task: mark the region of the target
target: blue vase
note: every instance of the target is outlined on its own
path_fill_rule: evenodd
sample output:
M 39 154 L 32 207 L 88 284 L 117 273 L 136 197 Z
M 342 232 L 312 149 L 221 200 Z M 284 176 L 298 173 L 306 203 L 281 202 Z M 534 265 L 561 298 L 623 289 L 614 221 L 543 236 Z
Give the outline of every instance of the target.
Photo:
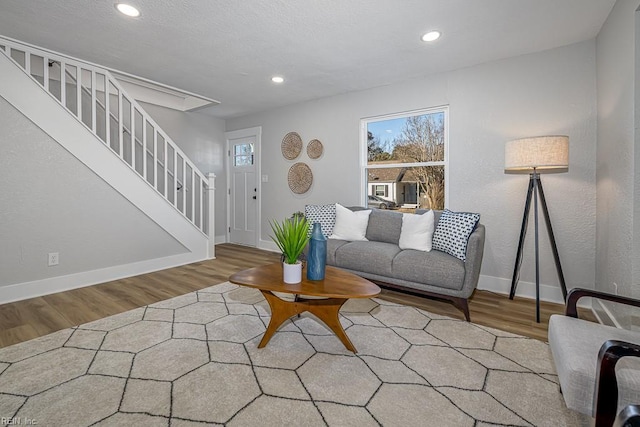
M 307 259 L 307 280 L 323 280 L 325 275 L 327 244 L 327 239 L 322 233 L 321 226 L 319 222 L 314 222 L 310 239 L 309 247 L 309 251 Z

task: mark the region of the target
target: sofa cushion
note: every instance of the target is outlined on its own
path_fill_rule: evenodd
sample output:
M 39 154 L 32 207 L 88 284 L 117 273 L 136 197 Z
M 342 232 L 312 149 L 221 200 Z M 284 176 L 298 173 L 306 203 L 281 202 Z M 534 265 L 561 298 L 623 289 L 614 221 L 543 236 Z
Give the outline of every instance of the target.
M 310 233 L 314 222 L 320 223 L 322 232 L 323 235 L 328 238 L 332 233 L 336 218 L 336 204 L 331 204 L 329 205 L 306 205 L 305 208 L 304 213 L 309 223 L 309 235 Z
M 369 221 L 366 233 L 366 238 L 371 241 L 376 241 L 395 244 L 398 244 L 401 232 L 402 222 L 402 214 L 398 212 L 392 212 L 385 210 L 373 209 L 369 217 Z
M 327 254 L 326 263 L 329 265 L 336 266 L 336 260 L 335 255 L 338 249 L 349 242 L 344 240 L 332 239 L 327 239 Z
M 458 290 L 462 289 L 465 276 L 465 267 L 464 262 L 459 259 L 439 251 L 424 252 L 415 250 L 407 249 L 397 254 L 393 260 L 391 276 L 399 279 L 431 285 L 454 290 Z
M 340 246 L 335 252 L 335 258 L 336 266 L 345 268 L 357 271 L 361 271 L 384 276 L 392 276 L 392 262 L 394 258 L 400 251 L 397 245 L 388 243 L 372 241 L 354 241 Z
M 367 240 L 365 236 L 368 224 L 369 215 L 371 214 L 371 210 L 356 211 L 356 212 L 350 210 L 339 204 L 336 204 L 336 221 L 329 239 L 336 239 L 352 241 L 356 241 Z
M 466 259 L 466 251 L 468 239 L 480 219 L 480 215 L 476 213 L 458 212 L 453 212 L 449 210 L 445 210 L 440 217 L 433 236 L 433 249 L 445 252 L 458 258 L 463 261 Z
M 432 247 L 432 239 L 434 231 L 434 215 L 433 211 L 429 211 L 421 215 L 405 213 L 402 217 L 402 226 L 398 245 L 402 249 L 413 249 L 421 251 L 431 251 Z

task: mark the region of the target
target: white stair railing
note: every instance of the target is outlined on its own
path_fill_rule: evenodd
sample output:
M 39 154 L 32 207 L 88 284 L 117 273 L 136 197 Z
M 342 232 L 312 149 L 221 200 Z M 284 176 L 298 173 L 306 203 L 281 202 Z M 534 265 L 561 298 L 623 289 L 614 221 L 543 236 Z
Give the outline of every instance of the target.
M 143 179 L 203 233 L 213 235 L 209 222 L 209 180 L 195 166 L 171 139 L 132 97 L 128 95 L 109 71 L 83 61 L 44 50 L 0 36 L 0 51 L 14 61 L 104 143 Z

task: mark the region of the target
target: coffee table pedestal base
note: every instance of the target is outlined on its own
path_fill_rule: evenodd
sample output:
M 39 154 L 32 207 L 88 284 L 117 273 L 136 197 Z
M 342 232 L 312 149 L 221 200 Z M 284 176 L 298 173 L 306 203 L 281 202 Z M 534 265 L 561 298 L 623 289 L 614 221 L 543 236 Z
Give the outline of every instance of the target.
M 261 341 L 257 348 L 263 348 L 269 341 L 280 326 L 287 320 L 293 316 L 307 311 L 313 314 L 324 322 L 336 335 L 348 350 L 356 353 L 357 351 L 346 334 L 339 320 L 339 310 L 348 298 L 306 299 L 301 297 L 294 301 L 290 301 L 284 300 L 278 297 L 270 291 L 261 290 L 271 309 L 271 320 Z

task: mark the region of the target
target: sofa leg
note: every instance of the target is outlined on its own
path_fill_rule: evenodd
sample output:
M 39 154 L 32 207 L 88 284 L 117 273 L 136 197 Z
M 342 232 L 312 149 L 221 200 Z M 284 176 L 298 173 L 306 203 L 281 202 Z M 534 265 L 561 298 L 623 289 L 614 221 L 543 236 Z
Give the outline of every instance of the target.
M 470 316 L 468 304 L 468 300 L 466 299 L 461 298 L 457 298 L 453 300 L 453 304 L 463 312 L 466 320 L 468 322 L 470 322 Z
M 414 295 L 424 296 L 450 302 L 457 308 L 463 312 L 467 322 L 470 322 L 470 315 L 468 303 L 468 298 L 463 298 L 452 296 L 439 294 L 431 292 L 406 288 L 402 286 L 391 284 L 373 279 L 368 279 L 382 287 L 397 291 Z

